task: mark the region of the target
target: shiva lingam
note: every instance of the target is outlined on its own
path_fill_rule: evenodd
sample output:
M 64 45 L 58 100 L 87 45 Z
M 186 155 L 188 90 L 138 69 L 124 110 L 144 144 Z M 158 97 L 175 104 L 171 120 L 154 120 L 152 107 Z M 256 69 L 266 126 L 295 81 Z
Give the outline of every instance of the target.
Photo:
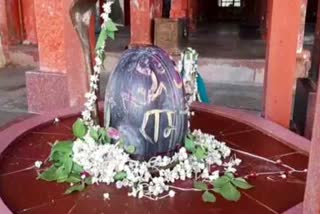
M 129 50 L 121 57 L 120 62 L 110 78 L 106 92 L 105 113 L 105 127 L 113 127 L 119 130 L 126 144 L 133 145 L 136 149 L 135 156 L 139 159 L 147 159 L 155 155 L 172 153 L 179 147 L 181 147 L 187 130 L 187 117 L 185 93 L 183 81 L 175 67 L 175 63 L 164 50 L 156 47 L 137 47 Z M 93 72 L 93 63 L 91 58 L 92 54 L 90 47 L 89 32 L 90 19 L 95 10 L 95 6 L 96 0 L 75 0 L 72 4 L 70 12 L 73 25 L 80 39 L 85 59 L 86 67 L 89 79 Z M 98 121 L 97 104 L 92 113 L 93 120 Z

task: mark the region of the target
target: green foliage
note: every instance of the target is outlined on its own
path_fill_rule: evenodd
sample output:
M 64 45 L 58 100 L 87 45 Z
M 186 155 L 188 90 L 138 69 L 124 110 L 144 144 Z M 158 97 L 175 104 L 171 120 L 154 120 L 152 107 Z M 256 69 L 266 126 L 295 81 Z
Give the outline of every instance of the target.
M 208 188 L 207 184 L 202 182 L 194 182 L 194 188 L 197 188 L 195 189 L 206 191 Z
M 83 138 L 86 134 L 88 130 L 88 129 L 84 122 L 80 119 L 79 119 L 73 124 L 73 128 L 72 126 L 74 136 L 76 136 L 78 138 Z
M 207 157 L 207 153 L 204 148 L 200 147 L 197 147 L 194 153 L 193 152 L 194 156 L 198 159 L 196 160 L 202 160 L 206 158 Z
M 136 149 L 135 146 L 131 145 L 127 145 L 129 146 L 124 146 L 125 153 L 126 152 L 129 154 L 134 154 Z
M 99 144 L 107 144 L 111 143 L 111 138 L 107 136 L 106 129 L 102 128 L 97 129 L 99 130 L 94 129 L 90 129 L 90 136 Z
M 119 172 L 114 176 L 114 178 L 116 181 L 120 181 L 126 178 L 127 177 L 127 173 L 123 171 Z
M 81 166 L 73 162 L 73 151 L 72 153 L 73 141 L 60 141 L 62 142 L 57 142 L 53 145 L 49 159 L 52 163 L 52 166 L 40 174 L 38 178 L 50 182 L 55 181 L 59 183 L 64 183 L 64 182 L 68 183 L 79 184 L 80 185 L 75 185 L 70 187 L 64 194 L 68 194 L 76 191 L 80 191 L 84 189 L 85 184 L 89 184 L 89 182 L 84 182 L 81 178 L 81 174 L 84 170 Z
M 96 46 L 96 50 L 98 50 L 103 49 L 105 45 L 105 40 L 106 42 L 107 38 L 115 39 L 115 32 L 119 30 L 118 29 L 115 24 L 112 20 L 109 20 L 104 28 L 102 28 L 98 38 Z
M 185 136 L 185 143 L 184 145 L 187 151 L 192 153 L 199 161 L 202 160 L 204 160 L 207 156 L 207 150 L 203 147 L 199 145 L 197 145 L 194 141 L 191 136 L 187 136 L 186 138 Z
M 226 184 L 219 188 L 216 188 L 215 191 L 223 196 L 226 200 L 233 201 L 238 201 L 240 199 L 241 195 L 241 194 L 237 189 L 235 186 L 233 186 L 231 182 L 227 182 Z
M 232 184 L 241 189 L 246 189 L 244 190 L 249 189 L 254 187 L 248 183 L 245 179 L 241 178 L 235 178 L 237 179 L 233 179 L 232 182 L 231 180 Z
M 65 194 L 70 194 L 74 192 L 79 192 L 84 190 L 85 188 L 85 183 L 81 182 L 83 183 L 80 183 L 80 184 L 69 187 L 65 192 Z
M 216 198 L 213 193 L 209 192 L 210 191 L 205 191 L 202 195 L 202 200 L 205 202 L 213 203 L 216 202 Z
M 187 137 L 185 139 L 185 145 L 184 145 L 187 151 L 192 152 L 192 153 L 195 152 L 196 146 L 194 142 L 194 141 Z
M 214 192 L 219 194 L 224 198 L 227 200 L 232 201 L 237 201 L 241 198 L 241 194 L 239 190 L 236 188 L 244 189 L 248 189 L 253 188 L 253 186 L 249 184 L 246 180 L 240 177 L 235 178 L 233 174 L 229 172 L 228 172 L 224 175 L 213 181 L 212 186 L 213 184 L 213 189 L 209 189 L 207 184 L 202 182 L 194 182 L 194 188 L 198 189 L 199 190 L 204 191 L 202 195 L 202 199 L 204 202 L 208 202 L 212 203 L 216 201 L 216 196 L 215 198 Z

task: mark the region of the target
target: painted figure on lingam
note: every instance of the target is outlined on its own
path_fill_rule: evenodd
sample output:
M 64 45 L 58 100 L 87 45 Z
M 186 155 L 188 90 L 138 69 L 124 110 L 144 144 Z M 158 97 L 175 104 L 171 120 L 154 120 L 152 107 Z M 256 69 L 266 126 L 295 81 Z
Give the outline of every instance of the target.
M 133 48 L 125 52 L 121 58 L 116 70 L 112 73 L 106 90 L 105 103 L 105 125 L 116 128 L 119 130 L 124 141 L 127 145 L 132 145 L 136 148 L 135 153 L 138 159 L 146 159 L 161 154 L 166 155 L 172 153 L 182 145 L 187 129 L 186 101 L 183 82 L 177 69 L 173 61 L 165 51 L 157 47 L 139 47 Z

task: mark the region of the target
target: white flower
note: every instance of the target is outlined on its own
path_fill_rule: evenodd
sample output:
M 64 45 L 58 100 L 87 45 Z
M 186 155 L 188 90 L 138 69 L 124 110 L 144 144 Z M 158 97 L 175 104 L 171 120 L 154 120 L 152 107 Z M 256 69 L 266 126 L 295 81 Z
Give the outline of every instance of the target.
M 110 200 L 110 196 L 109 193 L 104 193 L 103 195 L 103 199 L 106 200 Z
M 54 121 L 54 123 L 59 123 L 60 121 L 60 119 L 59 118 L 55 118 Z
M 113 1 L 106 1 L 108 2 L 104 3 L 102 7 L 103 7 L 104 13 L 109 14 L 111 13 L 111 6 L 113 3 Z
M 175 191 L 171 190 L 169 192 L 169 197 L 171 197 L 171 198 L 175 196 Z
M 91 75 L 90 80 L 90 81 L 94 82 L 98 82 L 99 78 L 98 75 Z
M 36 168 L 41 168 L 41 167 L 43 163 L 42 161 L 36 161 L 34 164 Z

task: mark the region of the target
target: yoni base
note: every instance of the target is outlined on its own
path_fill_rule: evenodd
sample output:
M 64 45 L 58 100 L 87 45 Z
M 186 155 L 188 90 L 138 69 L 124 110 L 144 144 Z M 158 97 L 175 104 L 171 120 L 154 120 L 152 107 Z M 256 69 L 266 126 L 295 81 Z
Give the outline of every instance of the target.
M 41 113 L 53 111 L 59 109 L 68 107 L 69 105 L 68 81 L 66 75 L 62 73 L 49 72 L 35 71 L 26 72 L 26 82 L 27 90 L 28 108 L 29 112 L 37 113 Z

